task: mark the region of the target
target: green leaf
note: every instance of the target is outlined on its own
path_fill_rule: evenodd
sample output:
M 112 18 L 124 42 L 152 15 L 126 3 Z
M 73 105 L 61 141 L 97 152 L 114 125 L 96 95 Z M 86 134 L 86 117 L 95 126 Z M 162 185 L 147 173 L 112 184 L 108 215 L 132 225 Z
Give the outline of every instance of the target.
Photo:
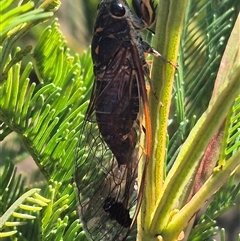
M 49 18 L 53 15 L 53 11 L 56 11 L 60 3 L 56 0 L 45 0 L 40 7 L 35 6 L 34 2 L 30 1 L 24 4 L 14 8 L 12 5 L 14 1 L 10 0 L 8 4 L 5 3 L 5 1 L 1 1 L 0 10 L 1 19 L 0 24 L 0 30 L 1 28 L 0 37 L 0 43 L 2 48 L 0 55 L 1 62 L 0 63 L 0 83 L 4 83 L 7 77 L 9 69 L 13 66 L 13 64 L 21 60 L 29 51 L 17 56 L 13 56 L 13 60 L 9 63 L 8 59 L 13 47 L 14 43 L 19 39 L 25 35 L 31 28 L 40 22 L 45 20 Z
M 0 237 L 5 237 L 13 235 L 17 232 L 15 231 L 9 231 L 7 227 L 14 227 L 27 224 L 27 220 L 36 218 L 37 217 L 31 213 L 35 212 L 39 212 L 43 207 L 48 205 L 46 204 L 51 200 L 44 199 L 41 196 L 41 202 L 38 202 L 39 195 L 34 195 L 41 190 L 35 188 L 28 191 L 23 194 L 13 202 L 3 214 L 0 218 Z M 14 193 L 14 199 L 18 196 L 18 192 L 22 192 L 23 184 L 21 178 L 16 182 L 15 178 L 16 172 L 12 172 L 13 165 L 9 161 L 9 165 L 7 169 L 5 169 L 4 175 L 1 179 L 1 183 L 3 186 L 3 191 L 1 196 L 1 200 L 4 200 L 5 196 L 6 198 L 10 189 L 11 192 L 15 187 L 16 191 Z M 12 199 L 8 199 L 5 205 L 9 205 L 13 201 Z M 38 204 L 38 206 L 34 205 Z M 32 199 L 29 198 L 32 197 Z

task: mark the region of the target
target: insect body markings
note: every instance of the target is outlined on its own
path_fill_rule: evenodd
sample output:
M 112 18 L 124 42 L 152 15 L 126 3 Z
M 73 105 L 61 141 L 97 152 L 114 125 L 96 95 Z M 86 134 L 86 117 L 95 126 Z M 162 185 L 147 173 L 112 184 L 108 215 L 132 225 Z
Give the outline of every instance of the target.
M 155 16 L 155 7 L 152 0 L 133 0 L 134 8 L 137 13 L 138 18 L 132 14 L 125 0 L 102 0 L 98 6 L 98 13 L 94 28 L 94 34 L 91 46 L 95 80 L 90 102 L 83 125 L 83 131 L 79 141 L 85 147 L 76 155 L 75 172 L 75 179 L 79 195 L 79 214 L 85 230 L 91 240 L 124 240 L 135 220 L 141 204 L 143 187 L 146 169 L 146 164 L 141 184 L 136 191 L 137 168 L 140 158 L 145 155 L 147 163 L 151 149 L 151 124 L 149 114 L 149 108 L 144 77 L 149 78 L 149 70 L 143 52 L 159 55 L 149 44 L 143 41 L 137 29 L 146 28 L 153 23 Z M 136 122 L 141 109 L 145 118 L 146 149 L 143 154 L 138 154 L 142 151 L 137 144 L 139 140 L 140 129 Z

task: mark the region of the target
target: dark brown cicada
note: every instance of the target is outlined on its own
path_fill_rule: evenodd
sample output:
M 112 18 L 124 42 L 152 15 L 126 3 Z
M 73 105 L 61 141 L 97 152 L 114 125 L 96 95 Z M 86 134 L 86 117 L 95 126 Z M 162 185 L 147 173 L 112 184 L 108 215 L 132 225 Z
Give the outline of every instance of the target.
M 92 95 L 83 126 L 83 133 L 79 141 L 84 144 L 84 150 L 79 151 L 76 160 L 76 166 L 75 179 L 79 193 L 79 212 L 85 231 L 92 240 L 123 240 L 129 232 L 136 218 L 141 204 L 146 165 L 140 187 L 136 187 L 137 169 L 140 158 L 144 158 L 147 164 L 151 146 L 151 138 L 149 108 L 144 77 L 149 78 L 149 70 L 144 56 L 145 52 L 161 57 L 158 53 L 151 48 L 149 44 L 143 41 L 138 31 L 151 25 L 155 17 L 155 7 L 152 0 L 133 0 L 133 5 L 138 18 L 132 14 L 126 0 L 102 0 L 98 6 L 98 13 L 94 29 L 94 36 L 91 44 L 95 79 Z M 138 146 L 140 130 L 137 120 L 141 109 L 145 117 L 146 149 L 143 154 L 142 148 Z

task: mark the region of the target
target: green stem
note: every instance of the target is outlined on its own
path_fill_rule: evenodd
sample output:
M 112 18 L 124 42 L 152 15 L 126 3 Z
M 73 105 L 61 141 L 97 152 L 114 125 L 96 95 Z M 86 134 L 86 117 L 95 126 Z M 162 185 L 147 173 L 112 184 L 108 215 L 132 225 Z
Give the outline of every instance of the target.
M 149 229 L 152 218 L 153 212 L 155 209 L 157 198 L 162 195 L 162 188 L 164 177 L 164 166 L 166 154 L 167 130 L 173 83 L 174 79 L 175 69 L 169 64 L 164 63 L 161 59 L 154 59 L 151 76 L 153 83 L 155 93 L 156 91 L 157 99 L 153 94 L 150 98 L 150 105 L 152 129 L 152 134 L 153 138 L 152 143 L 153 148 L 152 157 L 149 164 L 147 176 L 145 196 L 143 201 L 142 216 L 145 231 Z M 156 28 L 155 46 L 156 50 L 163 54 L 168 59 L 172 62 L 176 63 L 183 23 L 186 8 L 188 0 L 168 1 L 170 0 L 161 0 L 158 5 Z
M 188 221 L 193 217 L 193 214 L 197 212 L 204 204 L 227 180 L 230 176 L 232 172 L 236 167 L 240 165 L 240 158 L 239 160 L 240 153 L 239 149 L 230 159 L 226 161 L 224 166 L 220 166 L 219 169 L 214 172 L 205 183 L 202 187 L 190 201 L 175 215 L 165 230 L 163 230 L 162 235 L 165 241 L 169 241 L 174 240 L 183 229 L 188 225 Z
M 165 181 L 163 190 L 164 196 L 159 198 L 158 203 L 151 227 L 151 233 L 155 233 L 160 234 L 167 227 L 172 211 L 177 208 L 181 207 L 184 205 L 178 202 L 184 192 L 187 185 L 191 179 L 194 172 L 198 166 L 202 156 L 209 142 L 216 131 L 217 131 L 224 120 L 236 97 L 240 92 L 239 86 L 240 70 L 239 66 L 234 75 L 228 82 L 228 84 L 222 90 L 199 120 L 193 129 L 182 147 L 177 159 L 176 160 Z M 194 215 L 194 212 L 189 215 Z

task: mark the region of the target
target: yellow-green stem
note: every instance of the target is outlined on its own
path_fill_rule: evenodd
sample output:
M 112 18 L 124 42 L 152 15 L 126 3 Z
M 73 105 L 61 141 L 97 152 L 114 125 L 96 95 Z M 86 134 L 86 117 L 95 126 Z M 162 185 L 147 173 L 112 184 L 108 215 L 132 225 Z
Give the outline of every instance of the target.
M 156 201 L 162 194 L 161 192 L 164 178 L 164 164 L 166 151 L 167 129 L 169 112 L 171 101 L 172 90 L 175 70 L 172 66 L 164 62 L 160 59 L 154 59 L 151 77 L 158 100 L 151 94 L 150 100 L 150 104 L 152 128 L 152 132 L 153 138 L 152 142 L 153 148 L 152 157 L 149 164 L 146 185 L 145 198 L 144 196 L 142 216 L 145 233 L 149 229 L 153 213 L 155 209 Z M 187 0 L 177 1 L 161 0 L 158 5 L 156 26 L 155 49 L 172 62 L 176 64 L 184 17 L 187 4 Z

